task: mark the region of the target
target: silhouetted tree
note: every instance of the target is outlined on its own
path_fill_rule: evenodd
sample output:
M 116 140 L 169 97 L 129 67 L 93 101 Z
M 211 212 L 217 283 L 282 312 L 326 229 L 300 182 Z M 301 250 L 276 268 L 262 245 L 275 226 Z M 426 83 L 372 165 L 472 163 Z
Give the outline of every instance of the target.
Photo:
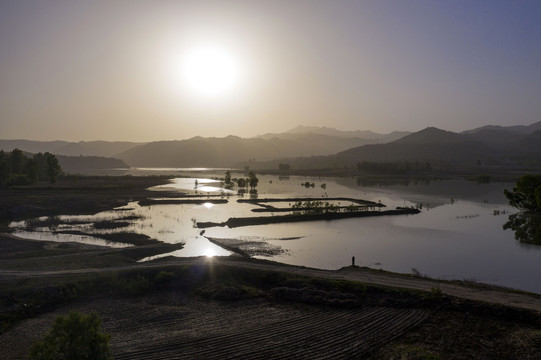
M 17 149 L 13 149 L 10 155 L 10 162 L 12 173 L 18 174 L 22 174 L 24 169 L 26 158 L 21 150 Z
M 10 181 L 11 175 L 12 174 L 11 167 L 8 161 L 4 159 L 5 160 L 0 160 L 0 186 L 5 186 Z
M 48 179 L 47 168 L 47 161 L 46 157 L 43 153 L 39 153 L 34 155 L 33 158 L 36 162 L 38 166 L 39 172 L 38 177 L 40 181 L 44 181 Z
M 246 187 L 246 182 L 244 178 L 238 178 L 237 181 L 237 185 L 239 188 L 243 188 Z
M 25 166 L 24 172 L 31 182 L 34 183 L 38 181 L 39 179 L 39 166 L 36 160 L 32 159 L 27 159 Z
M 231 174 L 229 170 L 227 170 L 225 174 L 225 178 L 224 181 L 226 185 L 230 185 L 231 183 Z
M 504 190 L 504 194 L 508 198 L 509 204 L 521 210 L 519 213 L 509 215 L 508 221 L 503 225 L 503 229 L 512 229 L 515 233 L 515 239 L 521 242 L 530 244 L 541 245 L 541 175 L 524 175 L 518 181 L 512 191 Z
M 518 213 L 509 215 L 508 220 L 503 226 L 503 229 L 509 229 L 513 230 L 515 239 L 522 243 L 537 245 L 541 245 L 541 214 L 524 212 L 520 212 Z
M 523 175 L 517 182 L 512 191 L 505 189 L 504 193 L 508 200 L 510 205 L 518 208 L 522 210 L 541 212 L 541 175 Z
M 257 187 L 259 180 L 254 173 L 255 172 L 250 171 L 249 174 L 249 185 L 251 189 L 253 189 Z
M 46 169 L 49 179 L 51 183 L 56 183 L 57 179 L 60 174 L 62 170 L 59 163 L 57 157 L 47 152 L 46 154 L 45 152 L 46 160 Z

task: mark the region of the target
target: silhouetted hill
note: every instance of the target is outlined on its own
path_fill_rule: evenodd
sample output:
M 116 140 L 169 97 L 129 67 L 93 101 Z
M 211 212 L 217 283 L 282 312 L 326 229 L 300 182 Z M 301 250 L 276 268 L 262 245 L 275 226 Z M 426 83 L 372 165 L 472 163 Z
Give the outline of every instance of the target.
M 90 156 L 113 157 L 117 154 L 128 150 L 145 143 L 131 142 L 88 141 L 90 142 L 81 141 L 79 142 L 55 141 L 42 141 L 20 140 L 0 140 L 0 149 L 7 151 L 11 151 L 16 148 L 30 153 L 47 152 L 59 155 L 76 156 L 82 155 L 85 156 Z
M 398 144 L 425 144 L 429 143 L 450 144 L 463 142 L 469 140 L 465 136 L 460 134 L 449 131 L 442 130 L 434 127 L 429 127 L 422 130 L 408 135 L 404 137 L 393 142 L 393 143 Z
M 443 162 L 449 164 L 468 164 L 473 165 L 477 159 L 484 159 L 494 155 L 494 149 L 488 146 L 469 139 L 468 136 L 434 128 L 427 128 L 416 133 L 411 134 L 401 139 L 387 144 L 367 145 L 351 149 L 338 153 L 337 156 L 345 159 L 349 162 L 360 162 L 364 161 L 373 162 L 416 161 Z
M 112 158 L 101 157 L 93 156 L 74 156 L 56 155 L 61 166 L 64 172 L 69 173 L 76 173 L 86 171 L 84 170 L 101 169 L 128 168 L 129 166 L 123 161 L 118 159 Z
M 514 149 L 513 153 L 524 154 L 538 154 L 538 158 L 541 162 L 541 130 L 537 130 L 521 138 L 516 139 L 510 144 L 510 148 Z
M 514 144 L 529 135 L 519 133 L 502 128 L 492 127 L 486 127 L 475 132 L 471 133 L 465 135 L 472 140 L 491 146 L 499 148 L 502 150 L 506 149 L 513 150 L 509 148 L 516 145 Z
M 58 149 L 56 153 L 64 155 L 76 156 L 81 155 L 92 156 L 113 157 L 117 154 L 124 152 L 130 149 L 144 144 L 145 143 L 129 142 L 119 142 L 97 141 L 88 141 L 90 142 L 81 141 L 76 143 L 70 143 Z
M 26 152 L 33 153 L 46 152 L 55 153 L 59 149 L 65 146 L 71 144 L 66 141 L 37 141 L 18 139 L 16 140 L 0 140 L 0 149 L 7 152 L 11 151 L 16 148 Z
M 398 140 L 387 144 L 367 145 L 354 148 L 338 153 L 337 156 L 350 163 L 366 161 L 374 162 L 413 161 L 425 161 L 446 166 L 476 166 L 480 163 L 498 165 L 504 164 L 509 165 L 514 163 L 527 164 L 534 164 L 541 163 L 541 131 L 526 135 L 503 129 L 491 127 L 486 127 L 473 133 L 461 134 L 434 128 L 427 128 Z
M 321 135 L 337 138 L 352 138 L 363 139 L 361 141 L 366 144 L 369 143 L 384 143 L 396 140 L 410 133 L 411 132 L 405 132 L 395 131 L 388 134 L 380 134 L 370 131 L 364 131 L 360 130 L 354 131 L 343 131 L 332 128 L 326 127 L 302 126 L 302 125 L 281 133 L 267 133 L 256 137 L 267 139 L 273 138 L 292 139 L 297 139 L 303 137 Z
M 354 147 L 379 142 L 378 140 L 370 139 L 366 139 L 355 137 L 340 137 L 327 135 L 315 134 L 285 133 L 277 134 L 268 133 L 260 136 L 257 138 L 264 140 L 282 139 L 283 140 L 294 141 L 300 146 L 307 148 L 309 147 L 313 149 L 312 155 L 324 155 L 333 154 Z
M 486 130 L 500 130 L 518 133 L 523 134 L 530 134 L 536 131 L 541 130 L 541 121 L 528 125 L 523 125 L 507 126 L 489 125 L 469 130 L 462 132 L 465 134 L 474 134 L 481 131 Z
M 242 138 L 234 136 L 230 136 L 223 138 L 211 138 L 195 137 L 187 140 L 173 141 L 164 141 L 149 143 L 129 150 L 116 156 L 132 166 L 159 167 L 229 167 L 241 162 L 252 159 L 265 160 L 280 158 L 322 155 L 329 155 L 363 143 L 363 139 L 351 138 L 341 138 L 324 135 L 307 134 L 288 139 L 274 137 L 266 139 L 262 138 Z

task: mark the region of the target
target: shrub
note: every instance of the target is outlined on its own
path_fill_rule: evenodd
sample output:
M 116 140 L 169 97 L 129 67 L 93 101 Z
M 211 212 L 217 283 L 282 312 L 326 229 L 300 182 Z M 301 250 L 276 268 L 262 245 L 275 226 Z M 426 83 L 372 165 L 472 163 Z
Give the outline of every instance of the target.
M 107 360 L 112 359 L 109 347 L 109 342 L 110 336 L 100 333 L 101 319 L 97 313 L 93 312 L 87 315 L 72 311 L 66 316 L 60 316 L 55 319 L 52 329 L 46 336 L 43 341 L 36 342 L 32 347 L 30 353 L 30 359 L 35 360 L 51 360 L 55 359 L 76 360 Z
M 24 174 L 12 174 L 9 181 L 9 185 L 21 186 L 28 185 L 32 183 L 31 179 L 26 175 Z

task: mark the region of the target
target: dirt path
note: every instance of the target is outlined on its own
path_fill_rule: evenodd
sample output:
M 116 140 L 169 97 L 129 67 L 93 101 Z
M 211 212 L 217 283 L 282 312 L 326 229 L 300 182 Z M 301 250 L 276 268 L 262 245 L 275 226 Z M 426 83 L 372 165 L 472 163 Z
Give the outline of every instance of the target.
M 357 267 L 349 267 L 334 271 L 294 266 L 253 259 L 247 260 L 226 257 L 222 258 L 218 257 L 212 258 L 198 257 L 196 258 L 178 258 L 155 262 L 141 263 L 125 266 L 94 269 L 83 269 L 56 271 L 34 271 L 0 270 L 0 282 L 5 279 L 59 276 L 75 274 L 100 273 L 114 271 L 118 271 L 141 268 L 164 268 L 182 265 L 205 265 L 209 262 L 224 265 L 286 272 L 309 276 L 334 279 L 342 279 L 377 285 L 399 288 L 429 291 L 434 288 L 439 288 L 445 294 L 466 299 L 504 305 L 536 311 L 541 313 L 541 295 L 508 291 L 487 286 L 468 286 L 447 282 L 420 278 Z

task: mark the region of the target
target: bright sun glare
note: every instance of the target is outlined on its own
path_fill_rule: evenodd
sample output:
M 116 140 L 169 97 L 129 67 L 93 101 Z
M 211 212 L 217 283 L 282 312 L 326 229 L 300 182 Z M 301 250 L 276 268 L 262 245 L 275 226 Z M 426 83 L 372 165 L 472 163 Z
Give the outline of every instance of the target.
M 207 257 L 211 258 L 215 256 L 216 254 L 214 250 L 215 249 L 210 248 L 206 248 L 204 251 L 204 255 Z
M 187 50 L 182 60 L 181 71 L 182 81 L 189 91 L 195 95 L 206 98 L 219 98 L 230 94 L 237 88 L 240 78 L 240 67 L 238 61 L 234 55 L 229 49 L 216 45 L 200 45 Z

